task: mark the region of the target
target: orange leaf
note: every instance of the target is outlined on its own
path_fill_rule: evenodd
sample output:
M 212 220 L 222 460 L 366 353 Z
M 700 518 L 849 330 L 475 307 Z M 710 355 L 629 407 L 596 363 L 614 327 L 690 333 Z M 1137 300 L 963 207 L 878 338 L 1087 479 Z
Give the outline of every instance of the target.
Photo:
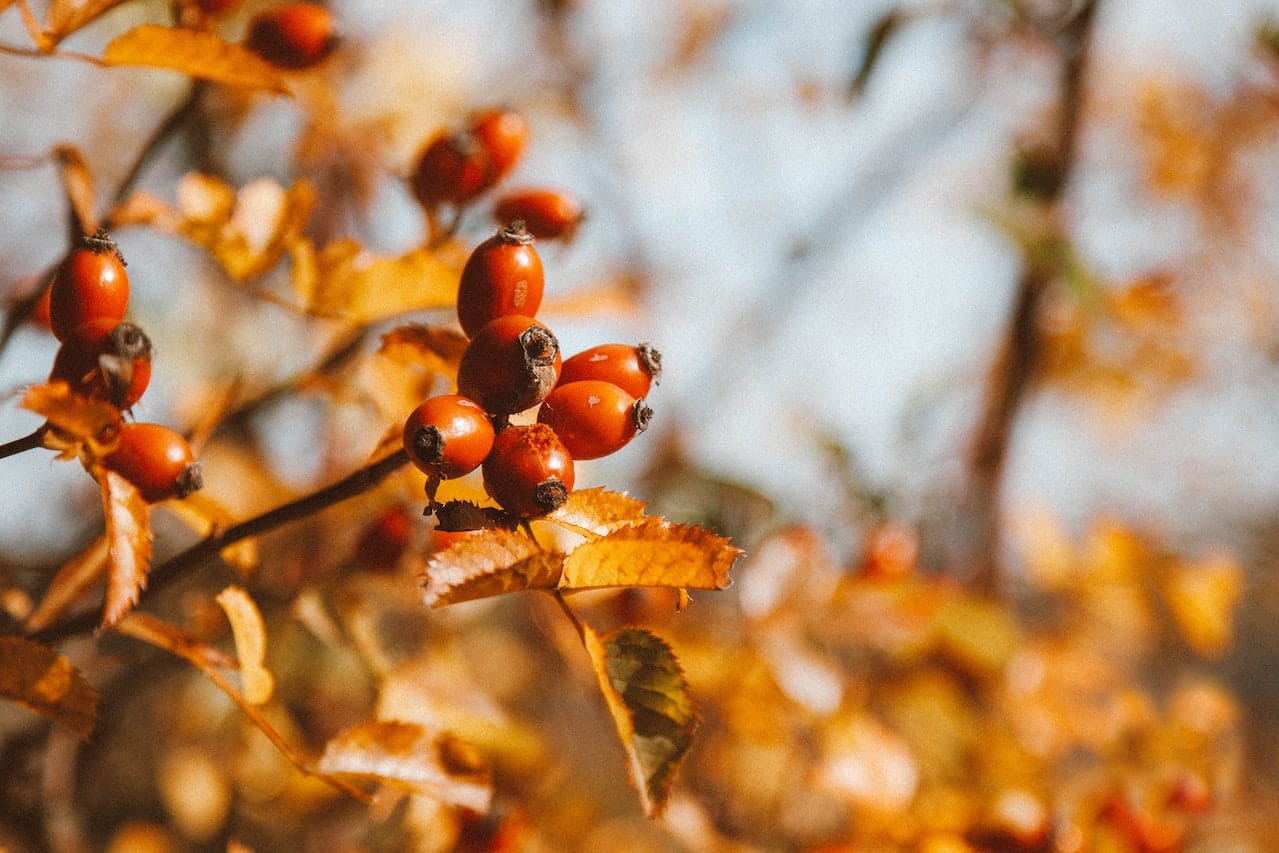
M 1163 591 L 1174 620 L 1186 643 L 1198 654 L 1207 658 L 1218 658 L 1231 648 L 1233 640 L 1233 611 L 1243 593 L 1245 581 L 1243 569 L 1231 555 L 1223 553 L 1210 556 L 1200 561 L 1174 567 Z
M 169 652 L 190 662 L 203 670 L 215 667 L 234 669 L 237 664 L 236 660 L 226 653 L 183 631 L 144 612 L 134 611 L 125 615 L 114 627 L 115 631 Z
M 468 537 L 449 548 L 431 554 L 421 575 L 425 604 L 434 607 L 532 588 L 553 588 L 559 578 L 562 556 L 556 553 L 544 551 L 528 537 L 518 533 L 499 529 Z
M 401 363 L 420 363 L 432 367 L 442 365 L 456 367 L 468 343 L 467 338 L 458 330 L 449 327 L 412 323 L 397 326 L 382 336 L 379 354 Z
M 54 577 L 37 608 L 24 623 L 25 630 L 32 632 L 42 630 L 83 597 L 85 593 L 105 575 L 108 563 L 108 543 L 106 537 L 100 537 L 61 567 Z
M 132 609 L 146 583 L 152 550 L 152 539 L 149 520 L 149 506 L 130 482 L 114 472 L 100 469 L 96 474 L 101 487 L 106 518 L 106 536 L 109 552 L 106 595 L 104 600 L 101 628 L 109 628 Z
M 113 8 L 128 0 L 90 0 L 86 2 L 78 3 L 73 0 L 52 0 L 48 11 L 45 36 L 57 42 L 92 22 Z
M 264 665 L 266 646 L 265 628 L 261 614 L 253 601 L 243 588 L 233 585 L 225 588 L 215 598 L 228 617 L 234 638 L 245 700 L 258 706 L 270 700 L 275 684 L 273 675 Z
M 395 721 L 371 721 L 350 728 L 328 741 L 316 768 L 321 772 L 331 774 L 348 774 L 375 779 L 439 801 L 482 813 L 488 810 L 492 795 L 491 771 L 485 758 L 475 747 L 448 733 L 433 732 L 420 724 Z
M 564 505 L 546 517 L 546 520 L 571 528 L 603 536 L 621 525 L 642 520 L 647 503 L 601 487 L 573 491 Z
M 96 206 L 96 193 L 92 174 L 82 154 L 74 146 L 64 145 L 55 147 L 54 157 L 59 169 L 65 194 L 71 211 L 82 234 L 92 234 L 97 230 L 98 222 L 95 210 Z
M 122 421 L 120 411 L 106 401 L 93 400 L 73 394 L 66 382 L 59 381 L 31 387 L 23 397 L 20 406 L 44 417 L 60 434 L 45 443 L 56 445 L 61 438 L 71 444 L 87 444 L 95 455 L 101 455 L 101 446 L 113 440 Z M 65 447 L 64 452 L 74 452 L 72 447 Z
M 94 727 L 97 710 L 97 699 L 95 691 L 79 672 L 63 657 L 48 647 L 20 637 L 0 636 L 0 696 L 69 728 L 83 739 L 88 739 Z
M 564 558 L 563 569 L 558 585 L 562 589 L 580 589 L 623 586 L 658 586 L 705 589 L 723 589 L 730 585 L 729 571 L 742 552 L 725 539 L 700 527 L 672 524 L 660 518 L 648 518 L 636 524 L 620 527 L 600 538 L 581 544 Z
M 154 67 L 176 71 L 197 78 L 233 86 L 264 89 L 280 94 L 289 94 L 289 89 L 278 70 L 242 46 L 225 42 L 209 31 L 146 24 L 119 35 L 106 46 L 103 59 L 106 64 Z
M 597 680 L 626 753 L 630 776 L 640 795 L 641 805 L 646 816 L 655 818 L 663 812 L 679 765 L 690 747 L 698 721 L 692 706 L 683 672 L 669 645 L 661 638 L 644 629 L 632 628 L 622 629 L 600 636 L 583 624 L 583 641 L 590 656 Z
M 317 252 L 311 244 L 300 241 L 292 246 L 293 271 L 292 282 L 294 290 L 308 312 L 316 316 L 340 318 L 353 322 L 373 322 L 411 311 L 453 307 L 455 303 L 460 271 L 459 259 L 446 252 L 424 248 L 414 250 L 402 256 L 380 256 L 367 252 L 357 241 L 347 238 L 330 243 Z

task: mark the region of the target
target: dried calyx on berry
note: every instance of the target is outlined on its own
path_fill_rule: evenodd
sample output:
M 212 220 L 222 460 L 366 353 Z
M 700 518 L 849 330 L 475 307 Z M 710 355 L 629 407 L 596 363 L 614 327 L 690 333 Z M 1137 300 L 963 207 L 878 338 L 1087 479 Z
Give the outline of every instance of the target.
M 524 411 L 538 404 L 548 395 L 558 379 L 561 362 L 559 346 L 555 335 L 545 326 L 530 316 L 506 315 L 495 319 L 483 327 L 471 341 L 462 356 L 457 377 L 458 393 L 477 401 L 490 415 L 503 416 Z

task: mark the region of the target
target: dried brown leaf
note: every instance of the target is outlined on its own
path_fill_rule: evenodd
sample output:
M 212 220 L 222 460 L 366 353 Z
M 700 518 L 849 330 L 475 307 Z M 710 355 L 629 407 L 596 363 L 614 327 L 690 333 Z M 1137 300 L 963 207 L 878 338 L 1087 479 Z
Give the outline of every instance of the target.
M 495 595 L 532 588 L 552 589 L 559 580 L 562 558 L 560 554 L 543 550 L 527 536 L 511 531 L 497 529 L 466 538 L 447 549 L 433 553 L 428 559 L 421 575 L 424 602 L 432 607 L 489 597 Z
M 102 490 L 109 555 L 106 592 L 100 626 L 105 629 L 113 626 L 135 605 L 146 583 L 152 551 L 152 539 L 149 516 L 149 506 L 137 490 L 128 480 L 112 471 L 101 469 L 94 472 Z
M 134 611 L 125 615 L 114 627 L 114 631 L 167 651 L 192 663 L 203 670 L 211 668 L 234 669 L 238 662 L 228 654 L 185 632 L 144 612 Z
M 96 191 L 92 173 L 83 155 L 74 146 L 64 145 L 55 147 L 53 154 L 59 169 L 61 179 L 70 210 L 80 233 L 88 235 L 95 232 L 99 225 L 95 210 L 96 206 Z
M 622 525 L 642 521 L 647 503 L 601 487 L 573 491 L 564 505 L 546 517 L 547 520 L 564 526 L 602 536 Z
M 357 241 L 347 238 L 328 244 L 317 252 L 310 243 L 298 241 L 290 248 L 293 262 L 292 288 L 307 311 L 315 316 L 341 318 L 353 322 L 374 322 L 408 312 L 451 307 L 455 302 L 460 269 L 451 253 L 425 248 L 416 249 L 402 256 L 380 256 L 366 251 Z
M 661 638 L 644 629 L 625 628 L 600 636 L 587 626 L 583 626 L 583 638 L 602 692 L 627 756 L 629 774 L 639 793 L 642 807 L 647 817 L 657 817 L 663 812 L 679 765 L 690 747 L 698 721 L 692 705 L 683 671 L 669 645 Z
M 7 699 L 70 729 L 85 740 L 93 731 L 97 710 L 97 696 L 90 684 L 66 659 L 47 646 L 20 637 L 0 636 L 0 695 Z
M 180 72 L 192 77 L 233 86 L 262 89 L 281 94 L 289 94 L 289 88 L 278 70 L 243 46 L 225 42 L 209 31 L 147 24 L 137 27 L 118 36 L 107 45 L 103 59 L 106 64 L 154 67 Z
M 672 524 L 660 518 L 647 518 L 640 522 L 618 528 L 598 539 L 585 542 L 572 550 L 564 559 L 558 587 L 566 590 L 626 586 L 657 586 L 704 589 L 723 589 L 730 585 L 730 571 L 741 552 L 726 539 L 700 527 Z
M 39 605 L 30 615 L 24 624 L 27 631 L 32 632 L 42 630 L 84 597 L 85 593 L 105 576 L 108 564 L 108 541 L 104 535 L 96 539 L 86 548 L 62 566 L 49 585 Z
M 316 768 L 321 772 L 331 774 L 348 774 L 377 780 L 449 804 L 482 813 L 488 810 L 492 795 L 491 772 L 486 759 L 475 747 L 448 733 L 434 732 L 419 724 L 396 721 L 370 721 L 346 730 L 329 741 Z
M 73 455 L 75 445 L 86 444 L 95 455 L 101 455 L 102 446 L 114 440 L 122 420 L 119 410 L 106 401 L 90 399 L 73 394 L 67 382 L 57 381 L 31 387 L 22 398 L 21 407 L 44 417 L 58 434 L 47 437 L 45 445 L 55 447 Z
M 265 625 L 257 606 L 242 587 L 232 585 L 225 588 L 216 596 L 216 601 L 226 614 L 232 629 L 239 664 L 243 695 L 248 702 L 257 705 L 265 704 L 272 696 L 275 684 L 274 675 L 264 666 L 266 647 Z
M 411 323 L 397 326 L 382 336 L 379 354 L 402 364 L 422 364 L 433 369 L 439 366 L 450 366 L 455 369 L 469 341 L 460 330 L 445 326 Z

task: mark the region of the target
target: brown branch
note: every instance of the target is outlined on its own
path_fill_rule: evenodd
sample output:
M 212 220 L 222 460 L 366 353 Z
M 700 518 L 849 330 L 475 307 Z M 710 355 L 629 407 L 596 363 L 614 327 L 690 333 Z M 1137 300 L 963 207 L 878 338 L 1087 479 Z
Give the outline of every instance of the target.
M 225 548 L 245 539 L 264 534 L 284 525 L 310 516 L 336 504 L 369 491 L 395 471 L 408 463 L 407 451 L 399 449 L 340 480 L 298 499 L 211 534 L 153 569 L 148 573 L 148 584 L 140 598 L 140 602 L 153 595 L 180 575 L 213 559 Z M 29 635 L 32 640 L 49 643 L 93 629 L 99 620 L 96 611 L 87 611 Z
M 42 447 L 44 438 L 48 430 L 48 424 L 39 427 L 28 435 L 0 444 L 0 459 L 9 457 L 35 448 Z
M 1041 345 L 1038 323 L 1040 305 L 1056 271 L 1028 254 L 1019 278 L 1011 316 L 984 391 L 981 413 L 968 454 L 969 486 L 968 517 L 973 533 L 965 565 L 978 589 L 993 590 L 999 577 L 998 543 L 1000 527 L 999 502 L 1011 430 L 1039 361 Z M 1098 1 L 1089 0 L 1057 38 L 1062 54 L 1058 118 L 1049 181 L 1040 191 L 1042 202 L 1050 207 L 1057 206 L 1075 164 L 1090 36 Z

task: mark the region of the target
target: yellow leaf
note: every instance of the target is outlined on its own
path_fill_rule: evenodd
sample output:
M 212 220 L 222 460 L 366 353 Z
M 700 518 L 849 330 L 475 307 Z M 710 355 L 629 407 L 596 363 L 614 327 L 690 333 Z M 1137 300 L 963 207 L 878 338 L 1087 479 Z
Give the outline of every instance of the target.
M 498 529 L 470 536 L 447 549 L 432 553 L 421 576 L 424 603 L 434 607 L 532 588 L 553 588 L 559 578 L 562 556 L 556 553 L 544 551 L 528 537 L 519 533 Z
M 623 586 L 659 586 L 702 589 L 723 589 L 730 585 L 729 573 L 741 552 L 724 538 L 699 527 L 671 524 L 660 518 L 648 518 L 638 523 L 618 528 L 598 539 L 581 544 L 565 557 L 559 585 L 560 589 L 580 589 Z
M 241 680 L 245 699 L 253 705 L 265 704 L 271 698 L 275 682 L 272 674 L 264 665 L 266 646 L 265 627 L 261 615 L 254 602 L 243 588 L 234 585 L 224 588 L 216 597 L 216 601 L 226 614 L 231 626 L 240 667 Z
M 999 673 L 1016 651 L 1021 638 L 1016 624 L 1006 605 L 995 602 L 966 597 L 958 597 L 945 601 L 937 612 L 934 623 L 942 650 L 954 663 L 966 672 L 979 677 L 990 677 Z
M 432 368 L 451 366 L 455 369 L 469 341 L 461 331 L 445 326 L 411 323 L 397 326 L 382 336 L 379 354 L 401 364 L 422 364 Z
M 317 252 L 309 243 L 298 241 L 291 248 L 293 266 L 292 287 L 307 311 L 316 316 L 337 318 L 360 323 L 373 322 L 412 311 L 453 307 L 455 303 L 460 271 L 459 260 L 451 252 L 420 248 L 401 256 L 382 256 L 367 252 L 357 241 L 347 238 L 330 243 Z
M 644 629 L 626 628 L 600 636 L 587 626 L 583 626 L 583 639 L 601 690 L 626 753 L 630 776 L 638 791 L 644 813 L 649 817 L 657 817 L 663 812 L 679 765 L 690 747 L 698 721 L 692 706 L 683 672 L 669 645 L 661 638 Z
M 1218 658 L 1230 649 L 1233 638 L 1233 611 L 1242 594 L 1245 580 L 1242 568 L 1232 556 L 1222 553 L 1197 562 L 1175 566 L 1164 588 L 1164 594 L 1176 624 L 1187 644 L 1199 655 L 1209 658 Z
M 642 520 L 647 503 L 601 487 L 573 491 L 564 505 L 547 516 L 546 520 L 568 527 L 602 536 L 622 525 Z
M 48 647 L 20 637 L 0 636 L 0 696 L 69 728 L 83 739 L 88 739 L 94 727 L 97 709 L 97 694 L 79 672 L 63 657 Z
M 419 724 L 399 721 L 372 721 L 354 726 L 328 741 L 317 768 L 320 772 L 330 774 L 349 774 L 378 780 L 445 803 L 483 813 L 489 809 L 492 795 L 491 772 L 486 759 L 475 747 L 448 733 L 434 732 Z
M 137 27 L 118 36 L 107 45 L 103 59 L 106 64 L 154 67 L 176 71 L 197 78 L 233 86 L 264 89 L 281 94 L 289 94 L 289 89 L 278 70 L 242 46 L 225 42 L 209 31 L 181 28 L 174 28 L 148 24 Z
M 109 555 L 106 592 L 101 620 L 101 628 L 109 628 L 132 609 L 146 583 L 152 550 L 152 538 L 149 520 L 149 507 L 137 490 L 128 480 L 110 470 L 98 470 L 96 476 L 101 488 L 106 519 L 106 535 Z
M 85 549 L 62 566 L 52 580 L 36 610 L 30 614 L 24 625 L 27 631 L 34 632 L 45 628 L 81 599 L 84 594 L 105 575 L 108 563 L 108 542 L 105 536 L 95 540 Z

